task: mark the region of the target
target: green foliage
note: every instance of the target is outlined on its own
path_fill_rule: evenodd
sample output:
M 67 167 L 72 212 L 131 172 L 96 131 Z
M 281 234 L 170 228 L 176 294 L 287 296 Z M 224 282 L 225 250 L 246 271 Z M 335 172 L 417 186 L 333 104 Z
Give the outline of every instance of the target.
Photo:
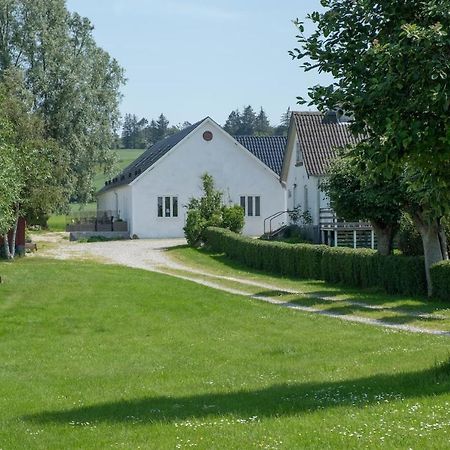
M 328 86 L 316 86 L 310 89 L 311 103 L 322 110 L 340 107 L 355 120 L 350 127 L 355 134 L 365 134 L 364 142 L 354 148 L 368 165 L 367 175 L 393 180 L 400 178 L 405 194 L 404 208 L 411 214 L 423 237 L 425 262 L 429 295 L 432 294 L 429 269 L 435 263 L 448 257 L 440 248 L 439 223 L 441 218 L 450 214 L 450 107 L 448 81 L 450 73 L 450 14 L 450 0 L 399 1 L 383 0 L 375 2 L 371 0 L 350 1 L 334 0 L 322 0 L 323 10 L 311 13 L 308 17 L 315 27 L 315 31 L 306 38 L 303 23 L 298 22 L 300 47 L 290 52 L 293 58 L 303 61 L 304 71 L 316 70 L 330 74 L 334 81 Z
M 424 293 L 426 284 L 423 258 L 398 256 L 381 256 L 370 250 L 357 250 L 345 248 L 334 248 L 320 245 L 300 244 L 290 244 L 249 239 L 226 230 L 214 228 L 208 228 L 205 232 L 206 244 L 215 251 L 224 253 L 231 258 L 253 268 L 275 274 L 310 279 L 322 280 L 332 283 L 342 283 L 349 286 L 365 288 L 370 287 L 380 288 L 391 294 L 405 294 L 418 295 Z
M 302 207 L 298 206 L 288 213 L 290 219 L 293 224 L 297 226 L 301 225 L 305 226 L 306 225 L 311 225 L 313 222 L 311 214 L 309 210 L 303 211 L 302 211 Z
M 411 256 L 419 256 L 424 254 L 423 247 L 422 239 L 419 232 L 408 214 L 404 213 L 401 218 L 400 224 L 400 228 L 398 234 L 398 246 L 401 251 L 404 255 Z
M 200 244 L 202 239 L 202 235 L 203 231 L 207 228 L 207 222 L 202 216 L 197 204 L 196 204 L 191 201 L 190 205 L 188 207 L 188 211 L 187 215 L 186 224 L 184 228 L 185 236 L 189 245 L 192 246 L 196 246 Z
M 270 136 L 273 132 L 273 131 L 266 113 L 262 107 L 261 108 L 259 114 L 256 116 L 254 124 L 254 134 L 257 136 Z
M 21 189 L 23 188 L 24 180 L 20 177 L 20 173 L 15 165 L 14 156 L 16 149 L 3 142 L 0 145 L 0 189 L 1 193 L 0 198 L 0 236 L 1 236 L 8 232 L 13 226 L 15 221 L 14 210 L 13 206 L 19 202 Z M 5 125 L 4 120 L 0 127 L 0 133 Z
M 199 199 L 192 198 L 187 206 L 187 218 L 184 230 L 187 241 L 190 246 L 198 246 L 204 239 L 204 231 L 209 227 L 217 227 L 233 229 L 236 232 L 240 232 L 244 224 L 244 210 L 239 206 L 224 206 L 222 200 L 223 194 L 219 191 L 215 189 L 214 180 L 211 175 L 206 173 L 201 177 L 203 190 L 203 196 Z
M 345 153 L 340 157 L 332 162 L 326 180 L 321 186 L 330 198 L 332 207 L 339 217 L 348 221 L 366 219 L 385 224 L 389 224 L 395 227 L 399 223 L 402 198 L 401 188 L 398 181 L 379 177 L 376 179 L 368 175 L 368 167 L 364 159 Z
M 368 144 L 363 152 L 370 163 L 370 172 L 392 177 L 403 175 L 407 192 L 429 218 L 439 218 L 450 212 L 450 105 L 448 91 L 448 80 L 450 72 L 450 15 L 450 1 L 394 2 L 387 0 L 376 2 L 366 0 L 354 2 L 337 0 L 325 0 L 323 11 L 311 13 L 308 18 L 316 28 L 311 36 L 305 37 L 303 24 L 298 22 L 300 48 L 291 51 L 292 57 L 303 61 L 303 68 L 307 71 L 314 69 L 331 74 L 335 80 L 330 86 L 316 86 L 310 89 L 311 103 L 322 109 L 339 106 L 354 117 L 353 131 L 366 134 Z
M 239 233 L 242 229 L 244 225 L 245 219 L 243 210 L 242 206 L 234 205 L 229 207 L 225 206 L 222 209 L 222 219 L 223 217 L 222 227 L 234 232 Z
M 274 133 L 275 135 L 280 136 L 287 136 L 290 124 L 290 121 L 292 113 L 290 108 L 289 106 L 285 113 L 281 116 L 281 121 L 279 126 L 275 128 Z
M 443 261 L 432 266 L 430 271 L 433 285 L 433 294 L 435 298 L 445 301 L 450 302 L 450 261 Z
M 46 137 L 44 122 L 42 116 L 33 110 L 32 97 L 26 87 L 21 73 L 15 70 L 5 70 L 0 83 L 0 120 L 10 124 L 8 134 L 3 140 L 15 151 L 9 152 L 9 157 L 5 156 L 6 162 L 9 158 L 14 166 L 12 184 L 18 191 L 15 202 L 9 204 L 9 208 L 15 209 L 15 214 L 29 218 L 47 215 L 66 204 L 70 191 L 68 187 L 69 183 L 67 178 L 68 166 L 65 153 L 55 140 Z
M 0 44 L 0 75 L 13 68 L 23 71 L 25 84 L 31 93 L 34 110 L 42 115 L 45 137 L 54 139 L 65 153 L 64 158 L 68 163 L 65 186 L 80 201 L 87 201 L 92 194 L 94 172 L 99 165 L 107 169 L 112 165 L 110 149 L 115 139 L 115 132 L 119 123 L 120 88 L 124 82 L 123 70 L 109 54 L 97 46 L 93 36 L 93 27 L 89 20 L 67 10 L 64 0 L 0 0 L 0 26 L 2 33 Z
M 423 242 L 420 234 L 408 213 L 403 213 L 400 222 L 400 228 L 398 234 L 398 246 L 404 255 L 411 256 L 422 256 L 424 253 Z M 450 220 L 444 217 L 441 221 L 442 228 L 447 240 L 448 252 L 450 249 Z
M 281 123 L 278 127 L 273 127 L 270 122 L 264 109 L 261 107 L 259 112 L 257 115 L 253 108 L 249 105 L 244 108 L 242 114 L 238 108 L 230 113 L 224 127 L 225 131 L 226 131 L 233 136 L 262 136 L 285 135 L 289 126 L 290 116 L 290 109 L 282 116 Z
M 176 133 L 192 125 L 187 121 L 182 124 L 169 126 L 169 120 L 161 113 L 157 120 L 151 119 L 150 124 L 146 118 L 138 120 L 137 116 L 133 114 L 126 114 L 123 122 L 121 141 L 122 147 L 126 149 L 144 149 L 167 137 Z

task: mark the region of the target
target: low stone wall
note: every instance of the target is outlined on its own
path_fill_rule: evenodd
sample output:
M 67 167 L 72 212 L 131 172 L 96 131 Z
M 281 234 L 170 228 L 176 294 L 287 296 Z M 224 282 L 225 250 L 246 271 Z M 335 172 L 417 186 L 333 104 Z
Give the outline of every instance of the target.
M 66 231 L 69 232 L 124 232 L 128 232 L 128 223 L 124 221 L 107 222 L 103 222 L 89 221 L 91 222 L 73 223 L 66 225 Z
M 128 231 L 121 232 L 105 231 L 71 231 L 70 234 L 70 241 L 77 241 L 81 239 L 88 239 L 92 237 L 102 237 L 108 239 L 131 239 Z

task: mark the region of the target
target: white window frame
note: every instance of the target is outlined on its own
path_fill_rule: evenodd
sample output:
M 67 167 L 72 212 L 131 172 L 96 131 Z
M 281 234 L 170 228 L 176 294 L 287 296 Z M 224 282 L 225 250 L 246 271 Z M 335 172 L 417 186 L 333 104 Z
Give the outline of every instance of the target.
M 262 204 L 261 195 L 247 194 L 249 195 L 240 195 L 239 199 L 240 199 L 239 205 L 244 208 L 244 216 L 247 217 L 261 217 Z M 259 198 L 259 207 L 257 212 L 256 204 L 257 203 L 256 199 Z M 251 209 L 252 214 L 250 216 L 249 211 Z M 251 208 L 248 207 L 251 205 Z M 259 213 L 258 215 L 255 213 Z
M 171 195 L 167 194 L 165 195 L 158 195 L 156 200 L 157 212 L 156 210 L 157 219 L 176 219 L 180 217 L 180 203 L 178 195 Z M 160 199 L 162 202 L 162 211 L 160 211 Z M 169 208 L 166 208 L 167 200 L 169 200 Z M 176 204 L 176 215 L 174 215 L 175 207 Z

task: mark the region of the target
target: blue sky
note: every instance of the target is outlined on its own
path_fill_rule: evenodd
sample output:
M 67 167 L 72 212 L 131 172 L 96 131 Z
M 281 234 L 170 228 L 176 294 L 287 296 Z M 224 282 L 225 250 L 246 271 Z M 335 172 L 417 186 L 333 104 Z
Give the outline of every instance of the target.
M 173 124 L 187 121 L 194 122 L 208 115 L 222 124 L 232 110 L 250 104 L 256 108 L 263 106 L 274 124 L 278 124 L 281 114 L 289 107 L 299 109 L 295 99 L 299 95 L 305 95 L 308 87 L 319 82 L 318 74 L 305 74 L 289 56 L 288 51 L 296 46 L 296 29 L 291 21 L 296 18 L 304 18 L 307 13 L 319 8 L 319 0 L 227 0 L 67 0 L 68 8 L 89 18 L 94 24 L 97 43 L 115 57 L 126 70 L 127 84 L 123 90 L 122 113 L 134 113 L 141 117 L 155 118 L 163 111 Z

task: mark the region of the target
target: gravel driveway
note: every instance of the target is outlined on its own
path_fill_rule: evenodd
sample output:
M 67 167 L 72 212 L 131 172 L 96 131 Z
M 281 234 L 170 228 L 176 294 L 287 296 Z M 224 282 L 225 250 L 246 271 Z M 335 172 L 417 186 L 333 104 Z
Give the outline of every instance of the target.
M 185 239 L 163 239 L 141 240 L 128 240 L 88 243 L 69 242 L 65 237 L 65 233 L 49 233 L 44 235 L 37 235 L 32 238 L 37 244 L 44 243 L 50 244 L 48 248 L 43 247 L 39 252 L 39 256 L 47 256 L 52 258 L 64 260 L 77 258 L 78 259 L 94 259 L 140 269 L 155 270 L 165 267 L 176 268 L 185 268 L 170 260 L 166 253 L 168 248 L 187 244 Z

